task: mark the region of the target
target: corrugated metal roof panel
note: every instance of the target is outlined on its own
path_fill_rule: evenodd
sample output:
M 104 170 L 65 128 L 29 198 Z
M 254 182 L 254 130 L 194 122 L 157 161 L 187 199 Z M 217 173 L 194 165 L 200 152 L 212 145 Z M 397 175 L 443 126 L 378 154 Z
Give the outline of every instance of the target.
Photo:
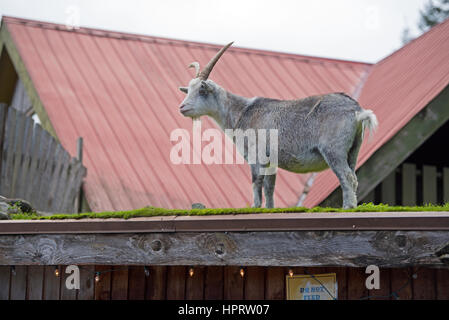
M 192 61 L 198 61 L 203 65 L 215 54 L 219 46 L 82 28 L 71 32 L 63 26 L 14 18 L 2 17 L 11 34 L 58 136 L 65 148 L 74 156 L 77 136 L 84 137 L 84 160 L 88 170 L 85 186 L 88 202 L 94 211 L 131 209 L 150 205 L 171 208 L 189 208 L 193 202 L 202 202 L 208 207 L 245 207 L 253 204 L 249 169 L 247 165 L 173 165 L 168 158 L 174 142 L 169 141 L 173 129 L 182 128 L 192 132 L 192 122 L 179 114 L 178 106 L 184 95 L 176 89 L 181 85 L 186 85 L 193 75 L 186 67 Z M 245 96 L 265 96 L 275 98 L 291 99 L 338 91 L 354 93 L 369 68 L 368 64 L 232 47 L 223 57 L 210 77 L 229 91 Z M 276 205 L 282 207 L 295 205 L 308 176 L 279 171 L 275 195 Z M 204 129 L 217 127 L 211 120 L 205 119 L 202 125 Z M 316 185 L 327 184 L 321 177 Z

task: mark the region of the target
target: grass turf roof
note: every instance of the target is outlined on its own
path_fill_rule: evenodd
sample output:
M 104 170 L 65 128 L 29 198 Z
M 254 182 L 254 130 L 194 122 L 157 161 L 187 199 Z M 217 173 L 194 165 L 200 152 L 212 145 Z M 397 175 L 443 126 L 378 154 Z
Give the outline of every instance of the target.
M 94 212 L 74 214 L 56 214 L 49 216 L 39 216 L 35 213 L 22 213 L 12 214 L 11 218 L 15 220 L 53 220 L 76 219 L 86 219 L 97 218 L 104 219 L 117 218 L 126 219 L 142 217 L 169 216 L 189 216 L 212 215 L 258 214 L 259 213 L 295 213 L 306 212 L 310 213 L 317 212 L 414 212 L 431 211 L 436 212 L 449 211 L 449 202 L 441 206 L 430 205 L 409 207 L 399 206 L 392 206 L 381 204 L 376 206 L 372 203 L 360 205 L 353 209 L 326 208 L 316 207 L 311 209 L 302 207 L 266 209 L 267 208 L 241 208 L 235 209 L 231 208 L 219 209 L 194 209 L 190 210 L 176 209 L 169 209 L 153 207 L 147 207 L 139 209 L 127 211 L 107 212 L 96 213 Z

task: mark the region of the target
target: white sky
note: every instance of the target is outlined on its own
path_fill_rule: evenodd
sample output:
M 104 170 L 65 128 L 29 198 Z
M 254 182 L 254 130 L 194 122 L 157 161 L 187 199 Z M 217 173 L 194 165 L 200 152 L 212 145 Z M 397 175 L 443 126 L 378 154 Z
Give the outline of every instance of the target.
M 235 46 L 263 49 L 309 55 L 370 62 L 376 62 L 402 46 L 401 41 L 402 32 L 406 25 L 410 26 L 415 33 L 420 9 L 427 0 L 237 0 L 111 0 L 0 0 L 0 15 L 6 15 L 60 23 L 78 22 L 82 26 L 204 42 L 223 44 L 235 40 Z

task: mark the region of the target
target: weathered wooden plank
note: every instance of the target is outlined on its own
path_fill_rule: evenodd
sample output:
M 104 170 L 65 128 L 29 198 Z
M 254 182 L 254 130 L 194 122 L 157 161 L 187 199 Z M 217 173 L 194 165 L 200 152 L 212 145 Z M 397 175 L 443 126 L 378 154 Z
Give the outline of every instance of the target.
M 223 287 L 224 271 L 224 267 L 208 266 L 206 269 L 205 281 L 204 296 L 205 300 L 223 300 Z
M 435 254 L 444 244 L 449 242 L 449 232 L 445 231 L 341 231 L 315 232 L 298 231 L 294 232 L 261 232 L 195 233 L 191 232 L 134 234 L 61 234 L 1 235 L 0 240 L 0 265 L 52 265 L 59 263 L 67 265 L 74 264 L 78 265 L 89 264 L 178 265 L 187 265 L 282 266 L 325 266 L 332 265 L 362 267 L 371 264 L 380 265 L 384 267 L 410 265 L 442 265 L 441 261 Z M 225 254 L 218 256 L 215 249 L 208 240 L 219 237 L 223 244 L 222 250 Z M 151 243 L 155 240 L 160 240 L 165 251 L 153 251 Z
M 67 267 L 68 266 L 61 266 L 60 271 L 61 282 L 60 297 L 61 300 L 76 300 L 77 298 L 77 290 L 75 289 L 68 289 L 66 285 L 66 281 L 68 276 L 70 276 L 71 275 L 65 272 Z
M 423 204 L 437 204 L 437 168 L 434 166 L 428 166 L 424 165 L 423 168 Z
M 202 300 L 204 296 L 204 287 L 205 271 L 205 267 L 200 266 L 196 266 L 194 269 L 194 273 L 192 277 L 188 275 L 186 278 L 186 291 L 185 289 L 186 294 L 185 299 L 188 300 Z
M 3 196 L 8 198 L 11 197 L 12 177 L 13 173 L 11 169 L 13 164 L 14 152 L 16 119 L 17 112 L 14 108 L 9 108 L 8 111 L 7 123 L 6 128 L 4 150 L 4 156 L 5 160 L 2 166 L 3 173 L 2 174 L 2 188 Z
M 111 300 L 127 300 L 128 296 L 128 267 L 121 265 L 112 267 L 114 271 L 112 272 L 111 289 Z
M 26 117 L 21 113 L 17 111 L 16 117 L 16 121 L 17 121 L 16 125 L 14 147 L 13 151 L 14 153 L 14 160 L 12 166 L 9 170 L 12 170 L 12 176 L 10 196 L 12 198 L 17 197 L 17 190 L 16 190 L 21 169 L 22 163 L 22 154 L 24 139 Z
M 393 296 L 392 299 L 408 300 L 412 299 L 413 294 L 412 289 L 412 272 L 411 268 L 395 268 L 390 270 L 390 280 L 391 292 Z
M 26 200 L 25 195 L 27 186 L 30 182 L 28 174 L 29 173 L 31 157 L 33 128 L 34 124 L 32 119 L 27 117 L 25 124 L 25 135 L 22 152 L 23 156 L 23 160 L 22 167 L 19 178 L 18 177 L 17 190 L 16 197 Z
M 73 208 L 74 202 L 71 201 L 72 197 L 75 198 L 73 186 L 79 171 L 81 167 L 81 164 L 77 162 L 75 158 L 70 159 L 70 163 L 68 171 L 68 175 L 65 181 L 64 189 L 64 193 L 62 195 L 62 201 L 61 205 L 60 212 L 73 212 Z
M 381 203 L 390 205 L 394 206 L 397 205 L 396 196 L 396 171 L 394 171 L 384 179 L 381 185 Z
M 82 163 L 83 163 L 83 138 L 81 137 L 80 136 L 77 140 L 77 153 L 76 157 L 79 162 Z M 77 193 L 75 198 L 74 213 L 79 213 L 81 210 L 82 202 L 82 198 L 81 191 Z M 77 183 L 74 184 L 77 185 Z
M 82 185 L 84 177 L 87 175 L 87 169 L 81 164 L 83 163 L 79 163 L 80 167 L 78 172 L 76 176 L 73 181 L 72 188 L 73 199 L 70 199 L 68 203 L 73 205 L 69 206 L 70 212 L 76 213 L 80 210 L 82 203 L 81 204 L 82 189 Z
M 162 300 L 166 298 L 166 294 L 167 272 L 167 266 L 153 266 L 149 268 L 150 272 L 149 276 L 146 279 L 145 300 Z
M 46 300 L 59 300 L 60 298 L 60 293 L 61 279 L 60 275 L 59 277 L 55 275 L 55 266 L 48 265 L 48 266 L 43 267 L 45 268 L 44 273 L 44 290 L 43 299 Z
M 80 178 L 84 173 L 84 169 L 81 163 L 74 158 L 72 158 L 72 162 L 69 177 L 67 181 L 67 187 L 63 197 L 63 201 L 62 212 L 66 212 L 73 213 L 75 206 L 74 207 L 76 197 L 79 193 L 79 189 L 81 180 Z
M 443 200 L 445 203 L 449 203 L 449 168 L 443 168 Z
M 57 144 L 54 155 L 54 162 L 53 160 L 54 167 L 54 171 L 53 169 L 51 175 L 49 178 L 49 184 L 47 190 L 45 206 L 47 212 L 58 212 L 54 210 L 54 203 L 56 196 L 59 177 L 60 179 L 61 170 L 63 163 L 64 156 L 66 153 L 60 144 Z
M 416 165 L 412 164 L 407 164 L 407 163 L 402 166 L 402 205 L 407 206 L 415 206 L 417 199 L 416 190 L 417 192 L 416 185 Z
M 80 300 L 92 300 L 95 298 L 94 291 L 95 286 L 94 282 L 95 274 L 95 266 L 89 265 L 85 265 L 87 266 L 80 266 L 80 288 L 78 291 L 77 299 Z
M 449 300 L 449 269 L 445 268 L 447 269 L 437 269 L 435 270 L 436 274 L 435 273 L 436 281 L 435 279 L 436 285 L 436 299 L 441 300 Z
M 390 293 L 391 295 L 390 280 L 390 270 L 392 269 L 386 268 L 380 268 L 380 278 L 379 280 L 380 284 L 380 288 L 378 289 L 373 289 L 369 290 L 370 301 L 371 300 L 390 300 L 391 298 Z M 366 278 L 370 275 L 366 274 Z
M 366 276 L 365 272 L 365 268 L 349 268 L 347 276 L 348 276 L 348 300 L 358 300 L 364 298 L 368 295 L 368 291 L 365 285 Z
M 187 272 L 186 267 L 182 266 L 169 266 L 167 272 L 167 300 L 181 300 L 185 299 L 185 287 Z
M 11 274 L 10 291 L 10 300 L 25 300 L 26 298 L 27 276 L 27 267 L 25 266 L 15 266 L 15 274 Z
M 133 266 L 129 268 L 128 296 L 128 300 L 144 300 L 145 296 L 145 288 L 146 278 L 143 266 Z
M 284 268 L 278 267 L 269 267 L 266 269 L 265 288 L 265 300 L 283 300 L 285 297 L 285 277 L 286 273 Z
M 414 267 L 414 271 L 417 276 L 415 280 L 413 277 L 413 300 L 435 300 L 436 296 L 435 269 L 427 268 L 418 268 Z
M 49 144 L 51 143 L 52 139 L 48 132 L 42 129 L 40 136 L 40 140 L 39 149 L 36 156 L 38 161 L 37 163 L 37 167 L 32 178 L 33 182 L 31 196 L 30 200 L 33 204 L 38 210 L 42 210 L 40 205 L 41 199 L 41 194 L 43 185 L 43 181 L 42 177 L 45 169 L 46 162 L 46 158 L 48 155 Z
M 265 284 L 265 272 L 266 268 L 260 267 L 254 266 L 256 267 L 247 267 L 245 270 L 244 298 L 246 300 L 264 300 Z
M 447 102 L 449 99 L 449 86 L 448 86 L 421 111 L 416 115 L 388 141 L 369 158 L 357 171 L 357 175 L 359 184 L 358 189 L 358 197 L 361 199 L 380 183 L 396 168 L 404 161 L 444 124 L 449 120 L 449 108 L 447 108 Z M 319 206 L 340 206 L 342 201 L 341 192 L 341 188 L 336 188 Z
M 240 272 L 240 267 L 230 266 L 226 266 L 224 269 L 224 300 L 243 300 L 243 290 L 244 278 L 241 277 Z
M 110 300 L 111 298 L 111 274 L 110 270 L 112 270 L 112 267 L 107 265 L 105 266 L 104 266 L 99 265 L 95 266 L 95 272 L 99 272 L 99 281 L 95 281 L 95 291 L 94 289 L 95 296 L 95 300 Z
M 27 291 L 27 300 L 42 300 L 43 298 L 44 276 L 44 267 L 42 266 L 28 266 L 28 270 Z
M 10 266 L 0 266 L 0 300 L 9 300 L 10 284 L 10 279 L 11 275 L 10 270 Z
M 35 177 L 38 169 L 39 161 L 39 154 L 41 141 L 41 137 L 44 131 L 38 124 L 35 124 L 33 128 L 33 132 L 32 147 L 30 151 L 31 153 L 30 166 L 27 181 L 28 179 L 28 183 L 25 192 L 24 199 L 31 201 L 33 200 L 33 191 L 37 189 L 39 182 Z
M 0 194 L 3 194 L 2 186 L 3 174 L 2 176 L 3 158 L 4 153 L 3 151 L 5 135 L 5 129 L 7 114 L 7 105 L 4 103 L 0 103 Z
M 66 152 L 64 152 L 62 162 L 63 163 L 58 179 L 56 183 L 55 199 L 54 199 L 51 212 L 63 212 L 63 206 L 64 194 L 67 187 L 67 183 L 69 175 L 70 167 L 70 155 Z
M 13 96 L 11 102 L 11 107 L 12 107 L 19 111 L 24 113 L 28 111 L 32 106 L 26 93 L 24 86 L 22 82 L 19 77 L 16 83 Z
M 46 140 L 43 146 L 43 156 L 41 159 L 43 162 L 43 167 L 40 167 L 38 179 L 40 180 L 39 189 L 35 193 L 39 195 L 39 199 L 37 199 L 35 207 L 39 210 L 45 211 L 49 211 L 46 205 L 47 196 L 51 173 L 53 167 L 53 163 L 54 153 L 56 146 L 57 142 L 48 133 L 46 136 Z

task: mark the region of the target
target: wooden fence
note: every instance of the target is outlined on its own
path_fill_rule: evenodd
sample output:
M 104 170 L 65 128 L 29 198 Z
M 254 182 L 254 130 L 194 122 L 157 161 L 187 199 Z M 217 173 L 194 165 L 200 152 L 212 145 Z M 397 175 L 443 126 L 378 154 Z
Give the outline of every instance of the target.
M 45 130 L 30 117 L 12 107 L 8 108 L 4 105 L 0 105 L 0 173 L 0 195 L 9 198 L 18 198 L 26 200 L 33 204 L 34 208 L 40 211 L 51 212 L 70 213 L 75 212 L 77 207 L 75 199 L 79 196 L 82 179 L 86 174 L 86 170 L 82 163 L 75 158 L 71 158 L 67 151 Z
M 194 267 L 194 275 L 190 277 L 187 266 L 148 266 L 149 274 L 145 274 L 143 266 L 80 266 L 80 290 L 67 290 L 65 284 L 65 266 L 58 266 L 59 278 L 55 274 L 55 266 L 0 266 L 0 300 L 118 300 L 122 299 L 137 300 L 189 299 L 204 300 L 281 300 L 286 299 L 285 285 L 288 268 L 278 267 L 247 267 L 243 278 L 240 273 L 240 267 L 229 266 L 223 267 L 218 266 Z M 312 274 L 337 273 L 338 300 L 378 299 L 387 300 L 399 299 L 403 300 L 438 299 L 449 300 L 449 269 L 416 268 L 380 269 L 380 290 L 367 290 L 365 286 L 366 275 L 364 268 L 329 267 L 323 268 L 307 268 L 297 267 L 293 268 L 294 274 Z M 101 272 L 99 282 L 95 281 L 96 272 Z
M 389 204 L 390 205 L 399 205 L 410 206 L 430 204 L 443 204 L 449 202 L 449 168 L 445 167 L 440 167 L 428 165 L 418 165 L 411 163 L 404 163 L 390 174 L 386 179 L 373 190 L 360 203 L 368 202 Z

